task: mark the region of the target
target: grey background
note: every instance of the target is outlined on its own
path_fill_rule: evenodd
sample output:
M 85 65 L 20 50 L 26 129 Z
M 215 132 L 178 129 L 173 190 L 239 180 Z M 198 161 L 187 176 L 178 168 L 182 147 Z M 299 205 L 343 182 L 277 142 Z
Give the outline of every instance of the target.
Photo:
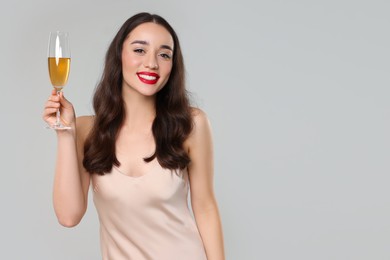
M 224 227 L 227 259 L 249 260 L 266 259 L 332 260 L 351 259 L 390 259 L 390 200 L 389 181 L 390 131 L 389 74 L 390 64 L 389 1 L 333 1 L 249 1 L 131 1 L 22 0 L 1 2 L 0 15 L 1 130 L 1 158 L 2 176 L 0 184 L 1 259 L 100 259 L 98 220 L 92 200 L 86 215 L 79 226 L 70 230 L 58 224 L 53 211 L 51 198 L 56 141 L 55 134 L 45 129 L 41 116 L 43 105 L 51 89 L 47 71 L 46 57 L 48 33 L 54 30 L 67 30 L 71 36 L 72 60 L 70 79 L 64 93 L 73 103 L 78 115 L 91 114 L 91 97 L 101 72 L 106 48 L 121 24 L 130 16 L 140 11 L 155 12 L 165 17 L 175 28 L 181 40 L 188 76 L 188 87 L 194 94 L 194 102 L 207 113 L 213 126 L 215 149 L 215 185 Z

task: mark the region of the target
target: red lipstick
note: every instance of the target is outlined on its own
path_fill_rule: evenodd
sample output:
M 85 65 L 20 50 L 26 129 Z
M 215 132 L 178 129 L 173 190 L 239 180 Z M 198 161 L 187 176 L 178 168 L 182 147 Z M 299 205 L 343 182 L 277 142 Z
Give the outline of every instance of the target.
M 160 76 L 158 74 L 151 72 L 138 72 L 137 75 L 140 80 L 141 81 L 146 84 L 153 84 L 157 83 L 158 80 Z

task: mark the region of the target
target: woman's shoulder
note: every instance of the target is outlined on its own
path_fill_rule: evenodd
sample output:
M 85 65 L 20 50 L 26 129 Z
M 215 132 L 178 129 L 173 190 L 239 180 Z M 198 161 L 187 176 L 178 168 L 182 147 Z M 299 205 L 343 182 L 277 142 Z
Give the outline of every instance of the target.
M 191 107 L 191 113 L 192 119 L 194 123 L 194 131 L 195 129 L 200 127 L 201 128 L 209 126 L 209 120 L 207 114 L 202 109 L 195 107 Z
M 201 143 L 206 139 L 208 139 L 211 134 L 211 126 L 207 115 L 203 110 L 199 108 L 191 107 L 191 113 L 193 121 L 193 128 L 190 134 L 185 142 L 185 147 L 189 148 L 191 146 Z
M 76 128 L 78 136 L 82 137 L 82 139 L 85 139 L 88 135 L 92 128 L 94 123 L 95 116 L 93 115 L 89 115 L 87 116 L 80 116 L 76 118 Z
M 207 118 L 207 114 L 201 109 L 197 107 L 191 107 L 191 115 L 193 120 L 195 121 Z

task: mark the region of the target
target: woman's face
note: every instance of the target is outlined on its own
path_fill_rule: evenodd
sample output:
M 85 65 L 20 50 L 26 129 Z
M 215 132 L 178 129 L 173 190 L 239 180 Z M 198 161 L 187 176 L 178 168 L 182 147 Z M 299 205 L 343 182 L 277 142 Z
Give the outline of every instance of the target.
M 174 44 L 172 37 L 168 31 L 163 26 L 149 22 L 138 26 L 130 32 L 123 44 L 122 55 L 123 88 L 130 88 L 143 95 L 148 96 L 154 95 L 164 87 L 169 78 L 172 67 L 173 52 Z

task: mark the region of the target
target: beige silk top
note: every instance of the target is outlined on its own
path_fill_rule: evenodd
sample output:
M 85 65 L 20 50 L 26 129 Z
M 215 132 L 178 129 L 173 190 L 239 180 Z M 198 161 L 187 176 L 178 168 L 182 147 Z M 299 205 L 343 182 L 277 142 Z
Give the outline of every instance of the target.
M 100 241 L 103 260 L 207 260 L 203 244 L 195 222 L 189 210 L 187 200 L 189 188 L 188 170 L 183 170 L 176 172 L 164 169 L 155 161 L 151 171 L 139 177 L 132 177 L 123 173 L 114 166 L 111 173 L 103 175 L 92 174 L 93 200 L 98 213 L 100 224 Z

